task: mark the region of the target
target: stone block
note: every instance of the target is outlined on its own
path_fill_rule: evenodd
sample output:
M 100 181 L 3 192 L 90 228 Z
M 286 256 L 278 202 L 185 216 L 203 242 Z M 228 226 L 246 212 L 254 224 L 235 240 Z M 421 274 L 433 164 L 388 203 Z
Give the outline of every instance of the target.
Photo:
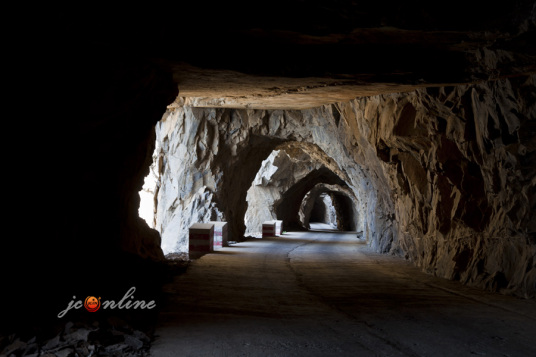
M 214 241 L 214 224 L 210 223 L 195 223 L 190 226 L 189 231 L 189 250 L 190 256 L 199 256 L 213 251 Z
M 262 237 L 274 237 L 276 234 L 276 221 L 264 221 L 262 227 Z

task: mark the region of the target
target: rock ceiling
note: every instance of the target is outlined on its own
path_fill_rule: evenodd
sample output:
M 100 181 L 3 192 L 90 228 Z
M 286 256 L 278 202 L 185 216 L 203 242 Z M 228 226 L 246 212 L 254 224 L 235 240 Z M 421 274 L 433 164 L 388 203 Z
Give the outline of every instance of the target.
M 88 9 L 77 14 L 58 13 L 58 38 L 64 39 L 74 32 L 77 37 L 69 45 L 95 47 L 100 51 L 152 58 L 172 71 L 180 90 L 181 104 L 202 107 L 223 107 L 277 109 L 300 109 L 389 92 L 402 92 L 425 86 L 441 86 L 463 83 L 470 83 L 536 72 L 535 8 L 533 1 L 521 1 L 499 4 L 480 1 L 471 2 L 453 1 L 447 3 L 375 1 L 370 3 L 355 1 L 306 2 L 295 1 L 256 3 L 255 7 L 245 8 L 226 2 L 218 5 L 172 4 L 165 8 L 145 7 L 114 10 Z

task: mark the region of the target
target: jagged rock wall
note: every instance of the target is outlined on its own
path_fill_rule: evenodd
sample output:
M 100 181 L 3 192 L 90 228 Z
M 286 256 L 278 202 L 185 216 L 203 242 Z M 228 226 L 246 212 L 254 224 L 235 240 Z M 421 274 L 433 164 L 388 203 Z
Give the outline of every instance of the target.
M 293 179 L 299 181 L 283 183 L 285 187 L 298 188 L 290 191 L 292 195 L 284 196 L 276 200 L 283 213 L 276 213 L 279 219 L 292 215 L 297 218 L 303 197 L 316 183 L 349 184 L 354 192 L 360 192 L 363 204 L 368 203 L 370 215 L 369 224 L 371 237 L 378 239 L 383 226 L 378 223 L 385 217 L 371 217 L 374 210 L 383 211 L 376 206 L 389 204 L 389 198 L 377 199 L 378 191 L 371 189 L 373 182 L 368 179 L 364 170 L 357 164 L 339 139 L 341 129 L 331 114 L 334 109 L 328 106 L 308 111 L 285 111 L 205 109 L 182 106 L 180 97 L 176 104 L 171 106 L 161 122 L 157 126 L 157 165 L 160 175 L 157 192 L 156 229 L 161 232 L 164 254 L 187 251 L 187 229 L 193 222 L 223 219 L 229 222 L 230 240 L 241 240 L 245 232 L 244 219 L 247 209 L 247 192 L 263 162 L 273 150 L 281 149 L 295 158 L 305 154 L 300 160 L 309 162 L 308 166 L 300 168 Z M 385 243 L 384 248 L 389 246 L 393 236 L 392 232 Z
M 289 217 L 285 214 L 282 206 L 290 205 L 296 210 L 297 202 L 302 196 L 298 195 L 293 200 L 285 199 L 285 193 L 294 187 L 308 187 L 302 183 L 307 180 L 311 172 L 326 170 L 332 173 L 338 170 L 330 158 L 313 145 L 293 142 L 286 144 L 279 145 L 277 150 L 273 151 L 266 160 L 264 160 L 252 184 L 247 193 L 248 206 L 245 216 L 246 229 L 245 233 L 247 236 L 262 237 L 262 223 L 268 220 L 281 219 L 289 221 Z M 305 228 L 303 224 L 299 229 Z
M 536 104 L 535 76 L 499 80 L 480 84 L 422 90 L 409 93 L 361 99 L 340 105 L 347 119 L 359 123 L 357 129 L 375 149 L 389 183 L 395 205 L 395 214 L 398 225 L 398 244 L 406 256 L 428 272 L 481 287 L 533 297 L 536 292 L 536 232 L 534 228 L 536 219 L 535 134 Z
M 162 247 L 164 254 L 181 252 L 187 252 L 188 242 L 188 228 L 194 223 L 222 220 L 222 215 L 215 206 L 212 190 L 215 186 L 215 177 L 206 174 L 208 170 L 207 164 L 203 165 L 198 155 L 206 150 L 207 141 L 211 144 L 215 140 L 210 152 L 217 154 L 218 148 L 218 138 L 213 135 L 213 121 L 201 122 L 197 120 L 185 120 L 185 112 L 172 110 L 176 116 L 161 121 L 156 128 L 157 140 L 154 166 L 161 176 L 155 188 L 156 206 L 155 228 L 161 233 L 162 241 Z
M 274 220 L 277 218 L 274 209 L 275 196 L 279 196 L 280 192 L 280 180 L 276 177 L 274 177 L 276 173 L 282 173 L 284 169 L 293 168 L 289 164 L 291 160 L 286 153 L 279 150 L 274 150 L 267 159 L 263 161 L 260 169 L 247 193 L 247 197 L 248 207 L 244 219 L 246 229 L 245 234 L 250 237 L 262 238 L 262 222 L 270 220 Z
M 245 235 L 253 237 L 262 238 L 262 222 L 277 219 L 277 214 L 275 208 L 275 202 L 279 201 L 282 193 L 295 183 L 297 179 L 304 177 L 309 171 L 306 166 L 308 162 L 300 162 L 305 165 L 300 165 L 294 160 L 284 150 L 274 150 L 263 163 L 247 193 L 247 199 L 248 205 L 244 220 L 246 227 Z
M 247 192 L 264 159 L 281 143 L 308 143 L 327 156 L 337 166 L 332 170 L 358 198 L 365 238 L 374 250 L 403 255 L 428 272 L 477 286 L 534 297 L 536 274 L 535 184 L 535 95 L 534 76 L 529 76 L 458 86 L 422 89 L 410 92 L 359 98 L 352 101 L 305 110 L 254 110 L 204 109 L 182 106 L 180 98 L 168 111 L 158 126 L 160 182 L 158 197 L 157 229 L 161 231 L 164 242 L 186 228 L 192 217 L 201 218 L 220 216 L 230 222 L 230 231 L 236 240 L 243 236 Z M 329 174 L 312 170 L 307 181 L 290 188 L 286 194 L 292 211 L 285 211 L 285 215 L 298 214 L 301 201 L 307 192 L 318 183 L 336 184 L 329 181 Z M 184 244 L 176 244 L 174 249 L 185 249 Z M 168 222 L 178 222 L 179 228 Z M 310 185 L 304 193 L 299 190 Z

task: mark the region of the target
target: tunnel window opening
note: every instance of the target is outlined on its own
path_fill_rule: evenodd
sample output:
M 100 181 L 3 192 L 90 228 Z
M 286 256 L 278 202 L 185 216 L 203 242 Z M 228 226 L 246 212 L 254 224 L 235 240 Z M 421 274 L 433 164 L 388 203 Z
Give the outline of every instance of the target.
M 155 162 L 155 158 L 157 154 L 157 149 L 155 149 L 152 156 L 153 159 L 149 168 L 149 172 L 144 179 L 144 183 L 141 190 L 138 192 L 140 201 L 139 205 L 138 212 L 139 217 L 143 219 L 147 224 L 151 228 L 155 228 L 155 193 L 157 189 L 158 174 Z

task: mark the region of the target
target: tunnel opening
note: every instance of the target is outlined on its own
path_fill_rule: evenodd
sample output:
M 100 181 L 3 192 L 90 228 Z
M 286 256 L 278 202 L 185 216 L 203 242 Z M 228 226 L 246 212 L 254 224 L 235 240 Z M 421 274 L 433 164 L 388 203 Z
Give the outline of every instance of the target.
M 261 164 L 259 169 L 248 190 L 246 198 L 247 208 L 244 217 L 244 223 L 246 227 L 245 233 L 246 237 L 262 238 L 262 222 L 274 220 L 282 220 L 285 228 L 289 230 L 303 230 L 307 228 L 295 220 L 302 200 L 302 195 L 319 182 L 338 183 L 346 187 L 346 183 L 335 173 L 336 169 L 329 157 L 313 145 L 299 142 L 289 142 L 277 146 Z M 331 216 L 332 228 L 336 230 L 337 224 L 333 203 L 326 201 L 332 212 Z M 331 196 L 326 196 L 325 200 L 331 200 Z
M 138 213 L 139 217 L 145 221 L 150 228 L 155 228 L 155 215 L 156 211 L 155 199 L 155 195 L 157 191 L 159 176 L 156 163 L 156 148 L 152 155 L 152 161 L 149 167 L 149 173 L 145 176 L 143 185 L 138 193 L 139 197 L 139 202 Z
M 345 230 L 354 230 L 359 220 L 357 216 L 359 202 L 355 198 L 355 193 L 341 176 L 346 178 L 334 159 L 329 156 L 315 144 L 291 141 L 277 145 L 274 150 L 260 165 L 259 169 L 247 192 L 246 200 L 247 206 L 244 217 L 245 236 L 258 238 L 262 237 L 262 222 L 273 220 L 281 220 L 286 230 L 302 231 L 309 229 L 299 220 L 300 208 L 304 195 L 316 185 L 321 183 L 337 185 L 330 194 L 333 198 L 335 207 L 340 207 L 341 212 L 338 218 L 332 218 L 334 228 L 338 225 Z M 352 198 L 349 205 L 343 197 L 338 195 L 341 191 Z
M 345 170 L 341 170 L 338 161 L 328 154 L 310 138 L 298 138 L 293 135 L 275 136 L 265 132 L 244 134 L 241 130 L 250 122 L 252 113 L 240 110 L 188 107 L 178 97 L 155 127 L 156 142 L 151 165 L 141 191 L 139 215 L 161 235 L 161 246 L 164 255 L 188 253 L 189 228 L 192 224 L 219 221 L 227 221 L 229 240 L 240 241 L 249 237 L 262 238 L 262 225 L 264 221 L 281 220 L 286 230 L 305 230 L 309 228 L 300 218 L 300 207 L 304 197 L 316 184 L 337 185 L 335 190 L 324 195 L 332 212 L 330 222 L 334 229 L 354 230 L 359 220 L 357 212 L 364 212 L 364 206 L 358 210 L 355 189 L 347 184 L 349 178 Z M 275 123 L 291 115 L 304 115 L 285 111 L 260 111 L 262 120 Z M 342 189 L 353 198 L 349 200 L 338 194 Z
M 308 228 L 300 221 L 299 214 L 300 208 L 304 198 L 309 191 L 318 184 L 327 184 L 338 185 L 342 187 L 347 187 L 346 183 L 338 176 L 330 170 L 325 167 L 318 168 L 320 169 L 313 170 L 285 192 L 284 192 L 280 201 L 276 208 L 277 217 L 284 220 L 285 226 L 292 230 L 305 230 Z
M 322 224 L 324 229 L 334 229 L 342 231 L 362 231 L 362 220 L 358 212 L 358 200 L 351 190 L 344 186 L 336 185 L 318 184 L 305 195 L 300 206 L 299 213 L 299 218 L 302 226 L 309 230 L 314 229 L 319 227 L 318 223 Z
M 310 215 L 309 224 L 311 228 L 317 228 L 322 227 L 328 229 L 338 230 L 338 226 L 337 224 L 338 220 L 337 213 L 333 204 L 333 201 L 330 194 L 326 193 L 321 193 L 314 202 Z

